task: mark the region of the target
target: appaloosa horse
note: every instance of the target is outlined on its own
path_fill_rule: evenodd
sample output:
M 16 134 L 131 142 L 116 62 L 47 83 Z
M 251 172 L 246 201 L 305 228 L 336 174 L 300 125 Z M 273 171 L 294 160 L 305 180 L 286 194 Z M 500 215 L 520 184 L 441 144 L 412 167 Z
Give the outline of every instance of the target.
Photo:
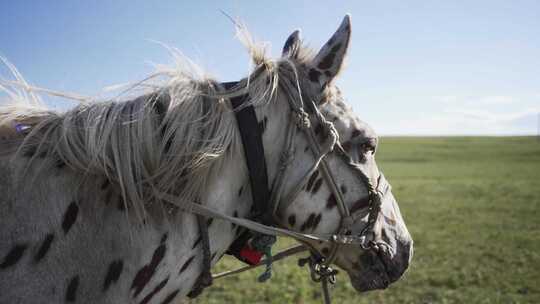
M 236 114 L 244 109 L 251 109 L 257 123 L 250 127 L 259 135 L 263 148 L 269 191 L 275 199 L 276 187 L 283 194 L 272 211 L 273 226 L 305 236 L 331 236 L 326 241 L 299 239 L 309 248 L 348 273 L 353 286 L 359 291 L 384 288 L 399 278 L 408 267 L 412 254 L 412 240 L 388 185 L 375 164 L 377 137 L 371 128 L 357 118 L 343 100 L 333 81 L 340 70 L 349 45 L 351 30 L 350 19 L 347 15 L 338 30 L 316 55 L 302 45 L 297 30 L 286 41 L 281 59 L 269 60 L 253 45 L 248 45 L 256 65 L 253 74 L 231 86 L 206 78 L 196 78 L 181 68 L 168 73 L 168 82 L 132 100 L 83 103 L 64 113 L 55 112 L 31 102 L 32 94 L 0 109 L 0 303 L 167 303 L 187 296 L 204 270 L 204 248 L 210 249 L 211 265 L 216 263 L 245 229 L 228 221 L 209 217 L 204 222 L 209 238 L 204 242 L 197 215 L 182 207 L 182 202 L 196 202 L 217 213 L 239 218 L 256 219 L 249 168 Z M 241 105 L 233 108 L 230 101 L 240 97 Z M 283 163 L 284 147 L 289 147 L 287 157 Z M 5 87 L 11 93 L 18 87 Z M 142 82 L 138 88 L 149 88 Z

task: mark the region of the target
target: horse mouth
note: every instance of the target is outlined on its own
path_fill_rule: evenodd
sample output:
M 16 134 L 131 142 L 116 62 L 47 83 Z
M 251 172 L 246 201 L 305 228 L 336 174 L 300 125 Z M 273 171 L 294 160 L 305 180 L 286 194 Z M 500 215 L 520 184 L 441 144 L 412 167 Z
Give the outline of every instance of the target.
M 352 286 L 359 292 L 365 292 L 373 290 L 386 289 L 390 284 L 388 278 L 383 276 L 379 276 L 379 277 L 373 279 L 369 281 L 353 280 L 351 280 Z
M 351 284 L 359 292 L 365 292 L 380 289 L 385 289 L 393 282 L 397 280 L 397 278 L 392 278 L 388 266 L 385 262 L 385 259 L 375 252 L 369 251 L 362 255 L 361 259 L 362 265 L 367 265 L 358 270 L 353 274 L 349 273 Z

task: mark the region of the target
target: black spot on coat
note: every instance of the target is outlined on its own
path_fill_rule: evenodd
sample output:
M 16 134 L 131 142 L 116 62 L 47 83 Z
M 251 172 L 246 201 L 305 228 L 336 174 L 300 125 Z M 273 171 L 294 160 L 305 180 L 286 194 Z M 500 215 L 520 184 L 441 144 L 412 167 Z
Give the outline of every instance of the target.
M 202 240 L 202 236 L 199 236 L 196 240 L 192 246 L 192 249 L 195 249 L 197 246 Z
M 326 208 L 329 209 L 331 209 L 337 206 L 337 202 L 336 198 L 332 192 L 327 200 Z
M 150 262 L 139 270 L 136 275 L 132 282 L 131 289 L 134 289 L 134 297 L 136 297 L 143 289 L 150 280 L 155 273 L 157 267 L 164 257 L 166 252 L 166 244 L 163 242 L 165 241 L 162 237 L 161 243 L 154 252 Z M 164 236 L 166 240 L 166 233 Z
M 161 304 L 168 304 L 175 299 L 175 298 L 178 294 L 180 290 L 178 289 L 177 289 L 166 297 Z
M 311 213 L 308 218 L 301 226 L 300 230 L 303 231 L 308 230 L 306 229 L 311 229 L 317 226 L 321 219 L 321 214 L 317 215 L 314 214 L 316 213 Z
M 52 243 L 54 239 L 54 234 L 50 233 L 48 234 L 47 234 L 40 247 L 37 253 L 34 257 L 34 260 L 35 262 L 39 262 L 42 258 L 44 258 L 50 248 Z
M 179 274 L 180 274 L 187 269 L 192 262 L 194 260 L 195 256 L 191 256 L 191 257 L 187 259 L 185 263 L 184 263 L 180 269 Z
M 312 188 L 314 183 L 317 178 L 319 174 L 319 172 L 317 169 L 311 176 L 308 181 L 306 189 L 307 191 L 311 191 Z
M 73 277 L 68 284 L 66 292 L 66 296 L 65 298 L 66 302 L 75 302 L 76 300 L 76 294 L 79 284 L 79 276 L 77 275 Z
M 71 202 L 68 207 L 65 213 L 64 214 L 62 224 L 62 228 L 65 234 L 67 234 L 75 222 L 76 221 L 79 210 L 79 208 L 76 202 Z
M 320 222 L 322 218 L 322 214 L 320 212 L 315 218 L 313 223 L 312 225 L 312 229 L 316 229 Z
M 167 284 L 169 277 L 167 277 L 167 278 L 160 282 L 148 295 L 143 298 L 139 304 L 147 304 L 152 298 L 154 296 Z
M 121 260 L 115 260 L 109 264 L 108 270 L 103 284 L 103 291 L 105 291 L 109 288 L 111 284 L 117 282 L 122 272 L 123 268 L 123 261 Z
M 2 263 L 0 265 L 0 269 L 5 269 L 16 264 L 22 257 L 24 253 L 27 248 L 27 244 L 17 244 L 12 248 L 4 258 Z
M 317 180 L 317 181 L 314 186 L 312 192 L 312 194 L 314 194 L 319 190 L 322 185 L 323 181 L 322 177 L 321 179 Z
M 359 199 L 353 203 L 351 208 L 350 209 L 350 213 L 354 213 L 356 211 L 361 209 L 366 208 L 369 206 L 370 202 L 369 196 L 366 196 L 366 197 Z
M 362 135 L 362 132 L 360 130 L 356 129 L 355 129 L 352 131 L 351 138 L 355 138 Z

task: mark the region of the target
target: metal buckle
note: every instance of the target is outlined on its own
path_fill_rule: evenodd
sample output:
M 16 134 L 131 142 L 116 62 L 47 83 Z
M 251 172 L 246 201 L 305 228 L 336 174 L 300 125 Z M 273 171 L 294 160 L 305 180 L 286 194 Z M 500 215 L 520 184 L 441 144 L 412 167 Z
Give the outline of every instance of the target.
M 336 275 L 338 274 L 338 270 L 335 270 L 325 263 L 325 259 L 321 257 L 319 258 L 312 254 L 310 257 L 304 258 L 298 260 L 298 264 L 301 268 L 306 264 L 308 264 L 310 270 L 310 274 L 312 281 L 316 282 L 320 282 L 324 280 L 328 280 L 331 284 L 335 284 L 337 280 Z

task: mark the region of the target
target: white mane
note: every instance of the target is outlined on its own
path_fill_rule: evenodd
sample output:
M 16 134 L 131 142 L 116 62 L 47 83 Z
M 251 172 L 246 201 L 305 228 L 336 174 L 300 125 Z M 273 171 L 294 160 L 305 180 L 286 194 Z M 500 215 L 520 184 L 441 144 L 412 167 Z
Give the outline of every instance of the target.
M 132 86 L 121 95 L 126 96 L 140 95 L 133 99 L 99 101 L 53 92 L 57 95 L 84 102 L 62 114 L 51 110 L 44 106 L 36 93 L 37 89 L 27 84 L 14 67 L 10 65 L 17 82 L 2 81 L 0 87 L 10 98 L 10 104 L 0 106 L 0 133 L 17 125 L 30 126 L 30 133 L 21 138 L 16 146 L 18 152 L 29 150 L 52 157 L 74 169 L 93 174 L 103 174 L 120 187 L 126 207 L 135 207 L 136 212 L 144 212 L 144 205 L 158 200 L 156 195 L 163 192 L 178 195 L 189 200 L 197 201 L 211 175 L 216 173 L 232 153 L 238 153 L 240 141 L 237 135 L 235 118 L 229 105 L 224 98 L 239 95 L 238 90 L 226 93 L 214 79 L 194 72 L 201 70 L 178 52 L 172 50 L 177 63 L 174 68 L 163 68 L 143 81 Z M 287 60 L 271 61 L 265 57 L 264 46 L 255 44 L 245 30 L 240 29 L 241 39 L 253 57 L 256 67 L 252 75 L 238 83 L 241 93 L 249 93 L 251 104 L 260 105 L 272 100 L 280 77 L 297 79 L 296 72 L 292 73 L 290 68 L 280 68 L 280 63 L 287 62 L 286 67 L 294 66 Z M 0 155 L 8 154 L 13 151 L 0 151 Z M 43 90 L 49 94 L 53 91 Z

